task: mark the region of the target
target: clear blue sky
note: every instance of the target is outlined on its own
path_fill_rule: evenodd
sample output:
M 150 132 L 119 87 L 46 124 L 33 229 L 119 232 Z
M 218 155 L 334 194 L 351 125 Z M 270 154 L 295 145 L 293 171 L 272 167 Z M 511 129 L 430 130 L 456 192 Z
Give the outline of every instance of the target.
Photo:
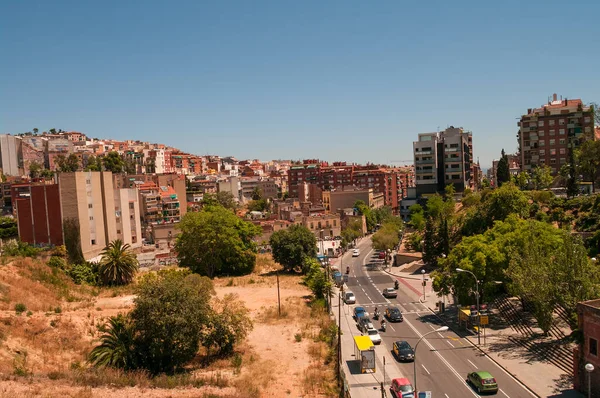
M 474 131 L 475 155 L 486 168 L 504 147 L 509 153 L 516 149 L 517 118 L 529 107 L 541 106 L 554 91 L 567 97 L 600 102 L 600 1 L 591 1 L 359 1 L 113 1 L 22 1 L 3 1 L 0 7 L 0 132 L 13 134 L 38 128 L 82 131 L 93 137 L 146 140 L 168 144 L 196 154 L 234 155 L 240 158 L 314 158 L 381 163 L 412 158 L 412 142 L 420 132 L 430 132 L 453 124 Z

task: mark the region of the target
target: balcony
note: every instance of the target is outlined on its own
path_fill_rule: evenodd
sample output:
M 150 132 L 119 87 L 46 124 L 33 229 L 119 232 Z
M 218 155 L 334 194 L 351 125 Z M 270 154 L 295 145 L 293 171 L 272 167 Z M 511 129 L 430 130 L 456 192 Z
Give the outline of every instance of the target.
M 414 162 L 417 164 L 434 164 L 434 160 L 432 159 L 430 160 L 421 160 Z

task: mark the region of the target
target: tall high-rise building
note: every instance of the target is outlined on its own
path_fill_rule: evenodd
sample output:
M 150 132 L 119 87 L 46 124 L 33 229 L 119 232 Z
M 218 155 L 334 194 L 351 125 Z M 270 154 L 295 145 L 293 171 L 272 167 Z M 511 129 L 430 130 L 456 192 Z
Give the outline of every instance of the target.
M 413 147 L 415 170 L 416 190 L 418 196 L 433 194 L 437 192 L 443 192 L 447 184 L 453 184 L 457 192 L 462 192 L 466 187 L 470 187 L 472 182 L 473 158 L 472 133 L 461 128 L 456 128 L 452 126 L 443 131 L 431 133 L 420 133 L 417 141 L 413 142 Z
M 528 110 L 517 123 L 519 127 L 518 139 L 521 171 L 530 171 L 537 166 L 548 165 L 556 176 L 562 166 L 568 163 L 571 149 L 576 149 L 586 140 L 594 139 L 594 116 L 591 108 L 584 105 L 581 99 L 558 99 L 555 93 L 552 100 L 538 108 Z

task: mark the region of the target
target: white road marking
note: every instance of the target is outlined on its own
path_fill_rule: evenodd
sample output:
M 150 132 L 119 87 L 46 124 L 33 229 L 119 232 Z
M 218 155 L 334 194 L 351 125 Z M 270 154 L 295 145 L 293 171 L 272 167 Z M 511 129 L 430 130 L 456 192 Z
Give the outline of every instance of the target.
M 467 360 L 473 367 L 477 369 L 477 366 L 471 361 L 467 359 Z
M 446 394 L 444 394 L 446 398 L 448 398 L 450 397 Z
M 503 393 L 506 397 L 510 398 L 502 389 L 498 390 Z
M 436 328 L 436 326 L 435 328 L 432 324 L 428 324 L 432 329 L 433 330 L 437 329 Z
M 420 365 L 423 367 L 423 368 L 427 373 L 428 374 L 430 375 L 431 374 L 423 364 Z
M 454 348 L 453 344 L 449 341 L 451 340 L 445 340 L 450 346 Z
M 436 333 L 438 334 L 440 338 L 443 338 L 443 335 L 439 332 Z

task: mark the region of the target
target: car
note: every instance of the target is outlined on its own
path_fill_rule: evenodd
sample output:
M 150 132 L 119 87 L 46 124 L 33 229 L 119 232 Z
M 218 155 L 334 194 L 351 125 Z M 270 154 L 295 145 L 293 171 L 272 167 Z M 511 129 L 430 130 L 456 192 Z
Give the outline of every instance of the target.
M 363 317 L 365 317 L 367 313 L 365 309 L 362 307 L 358 306 L 354 308 L 354 312 L 353 316 L 358 322 L 358 318 Z
M 354 249 L 352 253 L 352 257 L 358 257 L 360 253 L 358 249 Z
M 382 291 L 382 295 L 387 298 L 396 298 L 397 296 L 397 291 L 393 288 L 386 288 Z
M 382 340 L 377 330 L 374 327 L 367 330 L 366 333 L 370 338 L 373 344 L 380 344 Z
M 347 304 L 355 304 L 356 300 L 354 293 L 350 291 L 347 291 L 344 296 L 344 302 Z
M 378 258 L 381 259 L 385 259 L 385 252 L 381 251 L 380 253 L 379 251 Z
M 498 393 L 498 385 L 495 378 L 487 371 L 475 371 L 477 372 L 472 372 L 467 375 L 467 383 L 472 385 L 474 389 L 476 389 L 479 394 L 486 392 Z
M 402 322 L 403 320 L 403 316 L 400 310 L 396 307 L 387 307 L 385 313 L 385 317 L 391 322 Z
M 414 361 L 414 350 L 407 341 L 394 341 L 392 351 L 398 361 Z
M 361 332 L 365 333 L 369 330 L 371 329 L 375 329 L 373 324 L 371 320 L 367 317 L 360 317 L 357 322 L 358 327 Z
M 390 389 L 393 397 L 400 398 L 414 398 L 415 396 L 414 390 L 410 382 L 407 378 L 394 378 L 392 382 Z

